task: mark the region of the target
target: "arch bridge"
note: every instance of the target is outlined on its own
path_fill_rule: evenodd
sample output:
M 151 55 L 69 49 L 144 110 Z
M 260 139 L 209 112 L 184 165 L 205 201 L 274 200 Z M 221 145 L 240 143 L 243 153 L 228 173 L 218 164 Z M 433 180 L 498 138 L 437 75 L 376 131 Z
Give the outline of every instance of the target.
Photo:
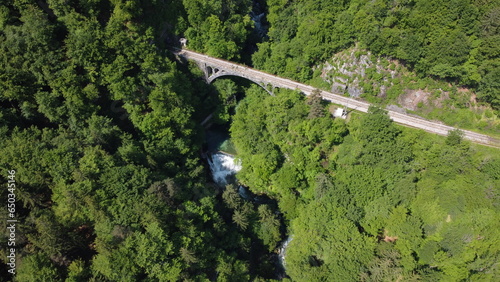
M 216 79 L 220 77 L 227 76 L 235 76 L 244 78 L 251 81 L 260 86 L 271 95 L 275 96 L 274 95 L 274 90 L 275 86 L 273 84 L 266 81 L 262 79 L 247 75 L 245 72 L 248 68 L 243 66 L 237 65 L 225 66 L 227 65 L 219 65 L 202 62 L 198 62 L 197 64 L 204 73 L 204 77 L 206 82 L 210 84 Z
M 275 88 L 285 88 L 298 91 L 306 95 L 310 95 L 315 89 L 314 87 L 284 78 L 269 74 L 249 67 L 184 49 L 173 49 L 172 52 L 180 58 L 195 61 L 204 73 L 205 80 L 209 84 L 219 77 L 228 76 L 236 76 L 245 78 L 257 84 L 263 88 L 272 96 Z M 402 125 L 409 127 L 417 128 L 432 133 L 446 136 L 448 132 L 456 128 L 445 125 L 440 122 L 427 120 L 417 116 L 397 112 L 390 110 L 386 110 L 393 121 Z M 365 102 L 350 98 L 330 92 L 319 90 L 323 99 L 350 109 L 363 112 L 367 112 L 371 104 Z M 464 138 L 480 144 L 496 147 L 500 147 L 500 140 L 490 136 L 466 130 L 462 130 L 464 134 Z

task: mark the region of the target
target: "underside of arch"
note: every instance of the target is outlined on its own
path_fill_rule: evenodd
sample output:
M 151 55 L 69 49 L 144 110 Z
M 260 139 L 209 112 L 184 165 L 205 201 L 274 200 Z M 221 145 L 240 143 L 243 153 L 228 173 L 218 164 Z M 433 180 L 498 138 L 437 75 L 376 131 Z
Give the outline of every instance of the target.
M 207 83 L 210 84 L 216 79 L 220 77 L 227 76 L 234 76 L 244 78 L 260 86 L 261 87 L 272 96 L 274 96 L 273 92 L 274 88 L 271 84 L 271 90 L 268 89 L 267 84 L 252 79 L 245 76 L 242 76 L 235 73 L 232 73 L 221 70 L 219 70 L 219 71 L 211 75 L 206 78 Z

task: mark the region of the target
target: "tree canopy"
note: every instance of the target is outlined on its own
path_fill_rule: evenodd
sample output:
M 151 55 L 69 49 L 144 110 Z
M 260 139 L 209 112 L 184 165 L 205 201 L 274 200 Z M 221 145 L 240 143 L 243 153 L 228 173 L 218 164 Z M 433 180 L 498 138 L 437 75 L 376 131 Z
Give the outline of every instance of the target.
M 327 60 L 333 54 L 358 43 L 375 54 L 397 59 L 413 68 L 422 76 L 429 76 L 468 86 L 477 90 L 479 98 L 498 110 L 499 105 L 498 66 L 500 62 L 499 42 L 500 1 L 486 1 L 454 0 L 436 1 L 423 0 L 407 1 L 360 0 L 342 1 L 267 1 L 269 14 L 266 16 L 270 26 L 267 41 L 260 43 L 258 50 L 253 56 L 253 63 L 257 68 L 302 81 L 311 79 L 314 66 Z
M 477 147 L 462 139 L 460 131 L 453 131 L 445 138 L 395 125 L 384 110 L 372 106 L 367 115 L 352 115 L 349 122 L 327 115 L 310 115 L 317 112 L 326 113 L 326 109 L 318 110 L 313 98 L 306 98 L 290 91 L 281 91 L 273 98 L 254 86 L 247 92 L 247 96 L 238 107 L 231 128 L 232 137 L 243 167 L 237 178 L 255 192 L 273 195 L 278 199 L 279 205 L 287 220 L 292 240 L 288 246 L 285 258 L 287 273 L 295 281 L 365 281 L 450 279 L 455 280 L 490 280 L 500 275 L 499 269 L 495 262 L 500 254 L 500 249 L 491 246 L 500 238 L 500 233 L 493 231 L 498 224 L 492 220 L 500 216 L 498 203 L 499 179 L 493 171 L 499 157 L 498 151 Z
M 201 71 L 192 63 L 182 64 L 168 50 L 181 37 L 188 38 L 188 47 L 221 58 L 248 62 L 251 50 L 254 67 L 302 81 L 310 80 L 316 64 L 357 42 L 377 54 L 393 57 L 412 67 L 418 74 L 474 87 L 480 99 L 499 109 L 500 10 L 498 0 L 396 1 L 312 1 L 185 0 L 181 1 L 77 0 L 13 1 L 0 3 L 0 183 L 8 183 L 8 171 L 16 170 L 16 276 L 0 275 L 1 281 L 262 281 L 282 278 L 276 252 L 286 235 L 292 235 L 285 257 L 287 276 L 296 281 L 365 281 L 410 280 L 495 281 L 500 277 L 500 202 L 500 157 L 496 149 L 479 147 L 463 139 L 460 131 L 451 131 L 446 138 L 395 125 L 382 108 L 371 107 L 368 114 L 351 113 L 348 120 L 333 117 L 316 90 L 309 98 L 298 92 L 278 89 L 273 97 L 257 86 L 221 79 L 208 86 L 201 78 Z M 248 187 L 255 199 L 245 199 L 236 184 L 216 188 L 203 157 L 204 130 L 199 123 L 212 113 L 218 123 L 230 123 L 230 135 L 243 166 L 237 177 L 239 183 Z M 257 3 L 267 12 L 268 36 L 257 40 L 250 14 Z M 0 237 L 0 244 L 7 247 L 10 233 L 5 227 Z M 7 248 L 1 249 L 2 271 L 7 269 Z M 1 199 L 8 199 L 9 189 L 0 189 Z M 267 201 L 257 201 L 265 193 Z M 4 219 L 9 210 L 1 209 Z

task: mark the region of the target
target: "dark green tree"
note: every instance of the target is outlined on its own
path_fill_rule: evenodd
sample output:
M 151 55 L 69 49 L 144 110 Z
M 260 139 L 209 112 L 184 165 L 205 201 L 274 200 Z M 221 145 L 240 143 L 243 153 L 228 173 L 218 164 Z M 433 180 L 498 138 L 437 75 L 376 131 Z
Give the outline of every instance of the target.
M 308 104 L 310 108 L 308 118 L 316 118 L 323 117 L 325 114 L 325 110 L 322 104 L 322 98 L 320 89 L 316 89 L 308 96 L 307 100 L 307 104 Z

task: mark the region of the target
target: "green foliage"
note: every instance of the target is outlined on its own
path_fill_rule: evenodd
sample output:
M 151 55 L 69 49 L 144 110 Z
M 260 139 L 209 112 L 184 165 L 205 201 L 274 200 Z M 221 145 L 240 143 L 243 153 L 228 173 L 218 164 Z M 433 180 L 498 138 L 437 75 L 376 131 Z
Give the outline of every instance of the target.
M 241 211 L 239 210 L 235 210 L 235 211 L 232 218 L 233 222 L 240 228 L 243 230 L 246 230 L 248 226 L 248 219 L 246 215 Z
M 258 208 L 259 219 L 260 223 L 260 229 L 259 236 L 263 241 L 265 245 L 269 247 L 269 251 L 273 251 L 281 239 L 280 225 L 280 221 L 277 217 L 267 205 L 260 205 Z
M 268 259 L 284 236 L 281 223 L 285 222 L 293 238 L 286 253 L 287 272 L 293 280 L 304 281 L 409 280 L 495 280 L 499 275 L 499 160 L 497 151 L 487 151 L 463 141 L 455 131 L 446 140 L 395 126 L 383 109 L 371 108 L 368 115 L 352 115 L 350 123 L 329 116 L 316 92 L 308 99 L 298 92 L 280 90 L 272 97 L 254 85 L 246 91 L 246 98 L 237 106 L 230 132 L 243 167 L 237 178 L 254 192 L 265 193 L 274 198 L 283 215 L 274 212 L 275 204 L 258 205 L 240 198 L 236 187 L 228 186 L 220 197 L 205 180 L 205 172 L 198 156 L 201 144 L 198 123 L 214 108 L 220 122 L 228 121 L 238 84 L 222 79 L 209 89 L 164 54 L 164 42 L 185 34 L 189 47 L 225 59 L 238 59 L 249 41 L 252 22 L 248 16 L 252 1 L 49 1 L 32 4 L 22 0 L 0 6 L 0 109 L 1 171 L 16 169 L 18 281 L 152 281 L 244 281 L 275 277 Z M 406 61 L 422 74 L 477 85 L 480 99 L 498 107 L 498 2 L 442 1 L 405 1 L 387 3 L 383 1 L 272 1 L 268 1 L 269 41 L 261 43 L 252 58 L 256 67 L 304 81 L 312 77 L 312 66 L 358 41 L 373 52 Z M 213 90 L 219 91 L 220 108 L 206 97 Z M 384 78 L 372 68 L 367 75 L 379 81 Z M 397 80 L 388 96 L 400 94 Z M 375 97 L 377 89 L 367 84 L 368 96 Z M 8 233 L 4 230 L 0 243 L 7 246 Z M 456 91 L 446 85 L 442 91 Z M 6 199 L 6 188 L 0 194 Z M 456 119 L 468 120 L 459 114 Z
M 281 236 L 274 217 L 264 217 L 262 227 L 267 237 L 264 251 L 250 254 L 249 242 L 260 240 L 252 232 L 260 227 L 257 216 L 248 205 L 242 204 L 238 208 L 248 223 L 248 234 L 241 233 L 238 226 L 223 218 L 227 210 L 215 200 L 215 190 L 206 184 L 203 167 L 198 156 L 201 143 L 198 115 L 207 115 L 204 111 L 195 112 L 194 108 L 200 108 L 207 90 L 194 81 L 164 51 L 164 41 L 172 42 L 175 32 L 199 33 L 190 42 L 202 41 L 201 49 L 211 54 L 228 58 L 237 58 L 251 26 L 248 1 L 222 1 L 206 4 L 202 1 L 145 1 L 68 1 L 52 0 L 38 3 L 19 1 L 0 6 L 0 79 L 0 138 L 2 142 L 0 166 L 2 171 L 16 169 L 16 201 L 18 272 L 16 278 L 21 281 L 126 281 L 149 280 L 167 281 L 215 279 L 218 270 L 220 279 L 231 281 L 249 279 L 249 263 L 274 248 Z M 233 82 L 221 81 L 217 87 L 228 104 L 220 109 L 220 119 L 229 120 L 227 108 L 233 105 L 231 99 L 237 88 Z M 207 13 L 195 15 L 200 2 Z M 0 239 L 2 245 L 7 245 L 7 229 Z M 2 198 L 6 198 L 6 190 L 1 191 Z
M 66 279 L 66 281 L 76 282 L 81 281 L 83 281 L 89 278 L 91 273 L 82 260 L 74 260 L 68 267 L 68 276 Z
M 213 84 L 216 88 L 219 95 L 219 99 L 220 99 L 219 103 L 216 107 L 215 114 L 215 121 L 222 124 L 230 121 L 230 114 L 229 112 L 230 108 L 235 106 L 236 102 L 236 94 L 239 90 L 237 84 L 231 80 L 227 79 L 217 79 Z
M 358 232 L 354 224 L 343 216 L 344 210 L 336 208 L 324 201 L 320 203 L 312 202 L 306 207 L 298 218 L 292 222 L 292 230 L 294 238 L 290 243 L 286 259 L 288 272 L 292 278 L 303 281 L 328 280 L 356 281 L 361 267 L 371 259 L 372 255 L 373 241 Z
M 243 164 L 243 168 L 239 175 L 240 181 L 259 192 L 263 191 L 275 193 L 279 190 L 294 189 L 301 191 L 304 186 L 301 181 L 305 180 L 311 183 L 315 181 L 316 174 L 322 170 L 319 162 L 330 153 L 332 145 L 340 143 L 347 131 L 344 123 L 339 120 L 334 120 L 330 117 L 312 117 L 303 121 L 310 111 L 306 105 L 310 100 L 305 101 L 297 94 L 287 94 L 287 92 L 281 92 L 275 97 L 263 94 L 256 96 L 252 94 L 237 107 L 237 113 L 231 127 L 232 138 Z M 316 101 L 315 106 L 319 112 L 315 114 L 324 114 L 324 107 Z M 276 185 L 270 186 L 271 182 Z M 264 102 L 258 100 L 263 98 Z
M 228 281 L 226 282 L 235 281 L 245 281 L 249 280 L 248 270 L 248 266 L 243 261 L 235 259 L 232 257 L 227 256 L 217 257 L 217 266 L 216 270 L 219 275 L 218 277 L 219 281 Z
M 321 92 L 319 89 L 315 89 L 310 95 L 308 98 L 307 103 L 310 107 L 308 118 L 313 119 L 311 118 L 316 118 L 323 117 L 325 113 L 324 108 L 322 105 L 322 99 Z
M 241 144 L 238 149 L 244 168 L 238 175 L 239 179 L 256 191 L 263 191 L 279 199 L 279 207 L 290 224 L 289 232 L 293 238 L 287 249 L 285 261 L 288 275 L 296 281 L 361 281 L 440 279 L 451 277 L 456 280 L 467 279 L 490 279 L 498 271 L 494 263 L 499 254 L 495 247 L 491 253 L 482 253 L 491 244 L 485 240 L 497 240 L 498 234 L 488 233 L 485 228 L 493 215 L 498 216 L 497 151 L 481 156 L 469 142 L 464 142 L 459 131 L 452 131 L 446 139 L 410 129 L 403 129 L 395 125 L 383 109 L 371 107 L 367 115 L 352 115 L 349 124 L 326 117 L 307 118 L 311 108 L 297 107 L 300 101 L 288 106 L 285 99 L 294 99 L 292 92 L 285 98 L 281 92 L 275 98 L 267 95 L 256 96 L 251 90 L 237 110 L 231 130 L 234 143 Z M 279 161 L 276 168 L 261 174 L 248 172 L 244 167 L 269 166 L 266 153 L 276 155 Z M 259 133 L 249 131 L 255 125 Z M 485 267 L 477 273 L 478 267 Z
M 419 281 L 419 275 L 409 274 L 411 275 L 404 275 L 404 270 L 401 266 L 401 256 L 398 251 L 393 248 L 392 244 L 388 243 L 382 243 L 377 247 L 376 252 L 377 257 L 373 260 L 372 260 L 368 266 L 368 270 L 360 275 L 361 281 L 391 281 L 401 279 L 403 278 L 408 281 Z
M 488 61 L 483 64 L 480 68 L 480 71 L 483 75 L 479 85 L 479 97 L 485 101 L 490 103 L 495 109 L 498 109 L 500 104 L 500 86 L 498 82 L 500 77 L 499 66 L 500 66 L 500 62 L 497 58 L 496 60 Z
M 446 142 L 447 145 L 454 146 L 458 145 L 463 141 L 463 137 L 464 133 L 458 129 L 454 129 L 454 130 L 449 131 L 448 135 L 445 142 Z
M 184 32 L 188 41 L 188 47 L 208 54 L 216 57 L 228 59 L 238 59 L 243 45 L 250 33 L 252 22 L 248 14 L 251 5 L 249 1 L 245 0 L 239 1 L 215 1 L 183 0 L 185 10 L 188 15 L 188 21 L 191 26 Z
M 493 66 L 498 63 L 499 5 L 498 1 L 475 2 L 468 0 L 449 0 L 436 2 L 423 0 L 417 1 L 342 1 L 338 2 L 314 1 L 272 1 L 268 3 L 269 41 L 261 44 L 253 56 L 253 63 L 257 68 L 306 82 L 310 77 L 309 69 L 324 62 L 334 54 L 358 42 L 376 55 L 382 55 L 401 60 L 419 73 L 420 77 L 431 76 L 440 79 L 457 82 L 476 88 L 481 92 L 480 98 L 498 110 L 497 69 Z M 392 95 L 400 95 L 399 91 L 393 90 Z M 370 94 L 366 99 L 375 101 Z M 365 91 L 371 90 L 365 87 Z
M 42 254 L 34 254 L 23 257 L 17 270 L 16 279 L 20 281 L 60 281 L 61 275 L 52 261 L 46 255 Z

